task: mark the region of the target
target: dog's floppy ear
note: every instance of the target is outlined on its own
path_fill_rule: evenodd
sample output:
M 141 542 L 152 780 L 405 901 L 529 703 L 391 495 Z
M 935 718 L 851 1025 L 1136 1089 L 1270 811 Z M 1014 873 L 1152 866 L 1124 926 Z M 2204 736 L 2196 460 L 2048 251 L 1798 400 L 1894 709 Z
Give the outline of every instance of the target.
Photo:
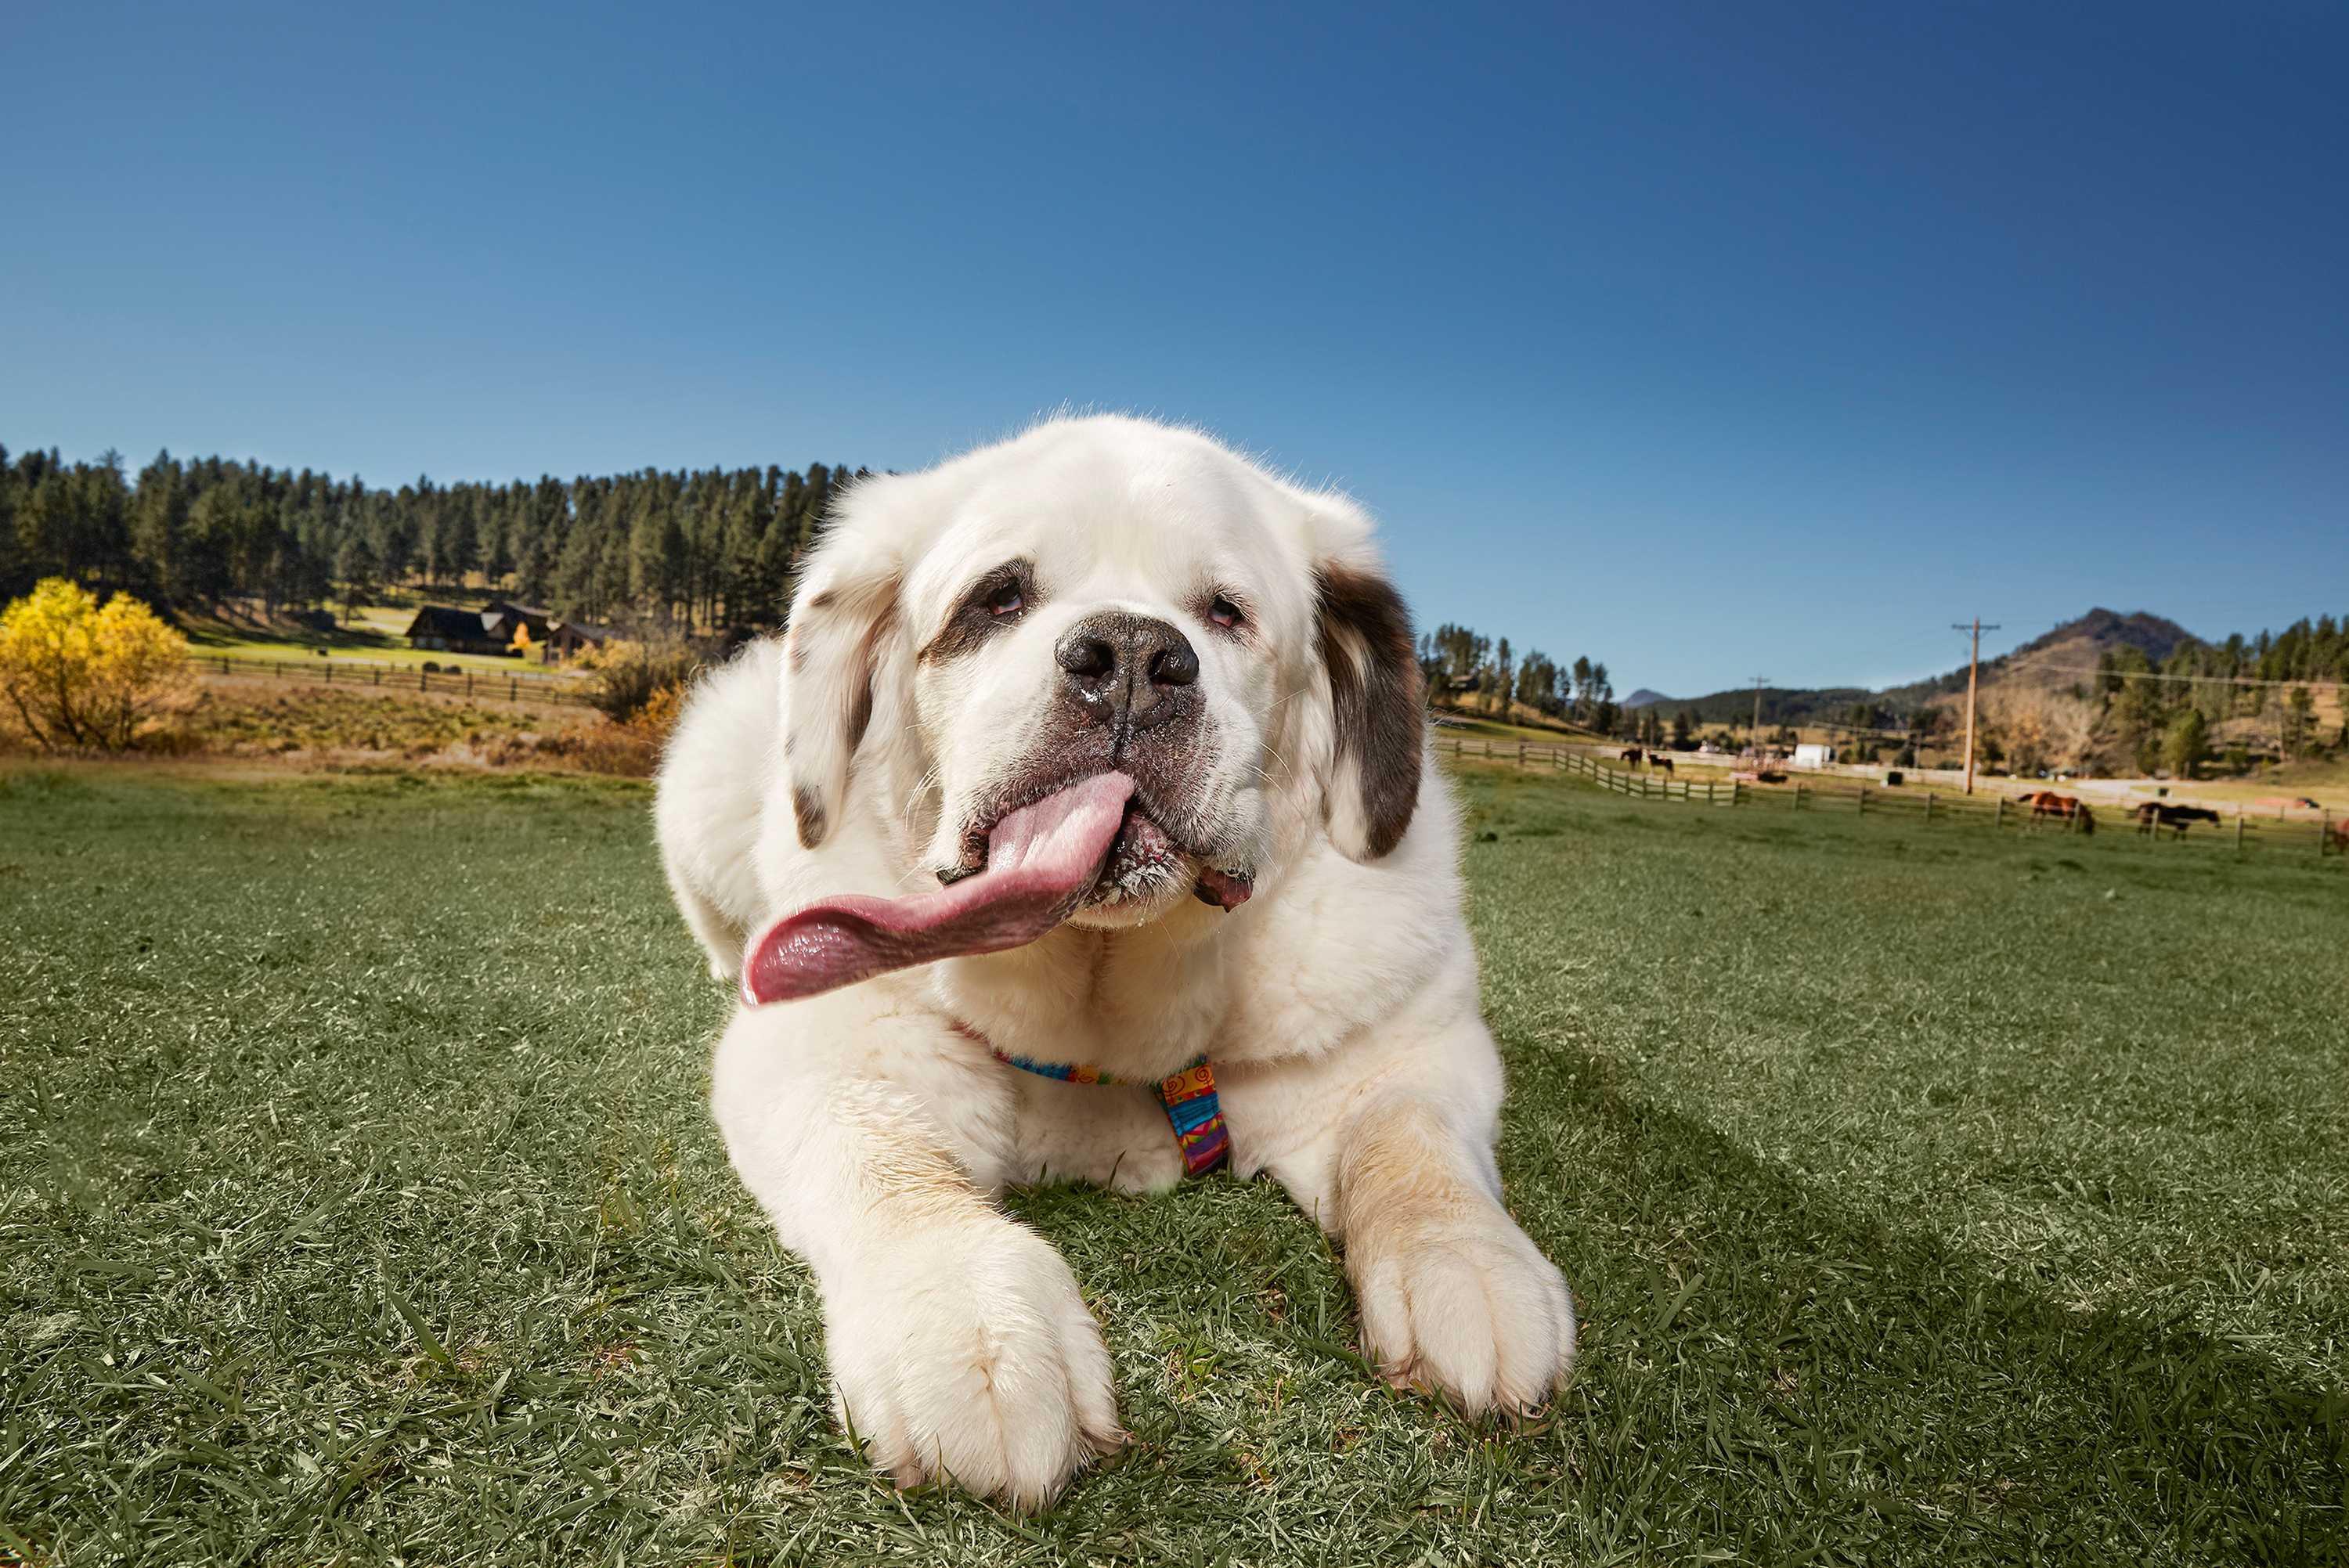
M 1361 552 L 1348 552 L 1350 557 L 1327 557 L 1315 567 L 1319 648 L 1327 673 L 1334 727 L 1334 748 L 1325 785 L 1324 813 L 1331 837 L 1340 851 L 1357 862 L 1383 857 L 1401 841 L 1414 813 L 1423 764 L 1424 725 L 1423 682 L 1408 609 L 1386 575 Z
M 872 717 L 876 665 L 883 644 L 893 628 L 903 565 L 894 553 L 852 532 L 837 531 L 821 545 L 794 598 L 785 644 L 789 673 L 788 718 L 784 732 L 784 753 L 799 841 L 811 850 L 822 842 L 843 810 L 850 765 Z

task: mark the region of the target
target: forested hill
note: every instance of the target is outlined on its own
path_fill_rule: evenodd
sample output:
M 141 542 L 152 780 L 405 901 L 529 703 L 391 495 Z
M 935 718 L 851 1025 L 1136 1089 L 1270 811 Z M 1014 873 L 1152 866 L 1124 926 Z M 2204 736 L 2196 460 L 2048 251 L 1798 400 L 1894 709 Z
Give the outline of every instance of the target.
M 851 471 L 840 465 L 636 472 L 610 476 L 441 485 L 425 477 L 394 489 L 212 457 L 182 461 L 164 452 L 132 476 L 117 453 L 90 463 L 64 463 L 54 450 L 11 453 L 0 445 L 0 602 L 52 574 L 128 590 L 166 604 L 197 608 L 247 598 L 271 608 L 364 600 L 388 584 L 455 585 L 471 578 L 580 620 L 653 619 L 695 626 L 776 624 L 781 620 L 795 564 Z
M 2329 682 L 2349 679 L 2349 620 L 2327 615 L 2299 621 L 2279 633 L 2232 635 L 2219 643 L 2203 642 L 2175 621 L 2142 611 L 2124 614 L 2099 606 L 1981 665 L 1984 686 L 2013 682 L 2051 689 L 2095 685 L 2103 676 L 2152 671 L 2216 679 Z M 1764 723 L 1802 725 L 1823 717 L 1843 721 L 1857 705 L 1888 715 L 1903 715 L 1966 689 L 1967 669 L 1961 663 L 1940 676 L 1879 690 L 1852 687 L 1763 689 Z M 1691 712 L 1698 722 L 1735 724 L 1751 719 L 1755 692 L 1749 686 L 1727 689 L 1688 700 L 1640 694 L 1668 713 Z

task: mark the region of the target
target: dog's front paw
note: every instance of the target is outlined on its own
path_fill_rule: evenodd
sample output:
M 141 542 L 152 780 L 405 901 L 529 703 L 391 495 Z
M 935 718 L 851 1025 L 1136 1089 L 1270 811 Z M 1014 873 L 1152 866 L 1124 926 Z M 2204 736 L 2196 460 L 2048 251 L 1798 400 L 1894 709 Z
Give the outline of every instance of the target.
M 1543 1404 L 1566 1377 L 1574 1354 L 1576 1325 L 1571 1295 L 1561 1275 L 1507 1215 L 1495 1209 L 1488 1214 L 1456 1215 L 1397 1228 L 1348 1250 L 1355 1269 L 1366 1350 L 1391 1382 L 1441 1391 L 1472 1416 L 1494 1409 L 1518 1415 Z
M 1109 1359 L 1100 1333 L 1064 1261 L 1039 1236 L 1005 1220 L 903 1235 L 886 1245 L 886 1255 L 826 1306 L 826 1325 L 839 1412 L 875 1467 L 906 1487 L 947 1477 L 975 1493 L 1030 1510 L 1049 1502 L 1084 1465 L 1121 1444 Z

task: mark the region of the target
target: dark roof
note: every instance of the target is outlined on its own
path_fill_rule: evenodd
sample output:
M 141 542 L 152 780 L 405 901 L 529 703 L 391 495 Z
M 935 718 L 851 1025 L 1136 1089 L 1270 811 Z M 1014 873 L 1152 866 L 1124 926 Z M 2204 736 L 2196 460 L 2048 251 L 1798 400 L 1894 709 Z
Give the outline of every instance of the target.
M 516 606 L 494 604 L 481 613 L 486 634 L 504 640 L 510 639 L 517 626 L 531 627 L 536 637 L 543 638 L 551 624 L 546 617 Z
M 455 638 L 481 639 L 487 635 L 483 616 L 480 613 L 450 606 L 426 605 L 420 607 L 405 635 L 410 638 L 430 636 L 447 639 Z
M 510 614 L 539 621 L 554 620 L 553 613 L 544 607 L 494 598 L 484 604 L 482 613 L 485 616 Z
M 583 640 L 593 643 L 600 643 L 610 640 L 616 634 L 606 626 L 578 621 L 566 620 L 554 623 L 550 630 L 555 633 L 568 632 L 575 634 Z

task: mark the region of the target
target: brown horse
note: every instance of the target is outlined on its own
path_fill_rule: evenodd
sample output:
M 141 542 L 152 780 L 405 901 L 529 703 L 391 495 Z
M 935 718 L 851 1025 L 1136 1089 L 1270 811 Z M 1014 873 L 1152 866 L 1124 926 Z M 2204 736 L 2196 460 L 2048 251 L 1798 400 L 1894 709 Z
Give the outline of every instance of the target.
M 1640 764 L 1643 755 L 1641 748 L 1638 747 L 1630 747 L 1623 749 L 1619 755 L 1619 760 L 1636 769 Z
M 2022 796 L 2020 800 L 2032 808 L 2031 822 L 2034 827 L 2044 819 L 2058 819 L 2082 833 L 2093 834 L 2095 817 L 2086 804 L 2075 798 L 2050 791 L 2040 791 Z
M 1651 767 L 1668 774 L 1674 772 L 1673 764 L 1670 757 L 1660 753 L 1650 752 L 1649 758 Z
M 2149 801 L 2137 806 L 2135 815 L 2139 834 L 2155 833 L 2161 828 L 2170 829 L 2176 836 L 2182 838 L 2189 826 L 2197 821 L 2207 821 L 2216 827 L 2222 820 L 2217 811 L 2204 808 Z

